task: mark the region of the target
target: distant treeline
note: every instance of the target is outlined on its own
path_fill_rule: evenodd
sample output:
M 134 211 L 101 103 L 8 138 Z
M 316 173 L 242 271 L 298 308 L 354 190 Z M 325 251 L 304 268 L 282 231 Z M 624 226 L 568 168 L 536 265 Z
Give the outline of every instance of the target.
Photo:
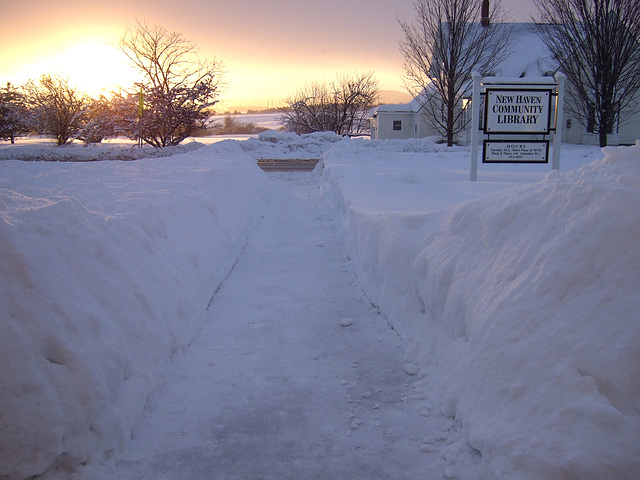
M 272 107 L 274 108 L 256 109 L 249 109 L 245 112 L 242 112 L 237 109 L 233 111 L 227 110 L 223 112 L 219 112 L 214 110 L 210 113 L 213 115 L 232 115 L 255 114 L 278 114 L 282 112 L 282 107 Z

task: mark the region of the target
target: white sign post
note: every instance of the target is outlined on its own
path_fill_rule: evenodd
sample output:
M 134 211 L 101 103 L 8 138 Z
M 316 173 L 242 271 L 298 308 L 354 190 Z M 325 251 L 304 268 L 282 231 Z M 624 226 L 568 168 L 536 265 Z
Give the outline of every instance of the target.
M 557 82 L 558 82 L 556 102 L 556 132 L 554 138 L 552 169 L 559 170 L 560 166 L 560 160 L 561 142 L 563 123 L 563 113 L 564 91 L 564 87 L 567 76 L 559 71 L 555 76 Z
M 475 71 L 472 75 L 473 81 L 471 153 L 471 162 L 470 177 L 471 181 L 477 181 L 477 159 L 480 136 L 483 135 L 483 163 L 548 163 L 549 153 L 549 136 L 554 132 L 552 169 L 559 169 L 562 122 L 562 111 L 565 75 L 558 73 L 554 81 L 548 77 L 533 79 L 505 79 L 490 77 L 484 78 Z M 480 106 L 484 94 L 484 116 L 481 117 Z
M 481 92 L 481 87 L 482 77 L 478 72 L 474 71 L 472 74 L 473 82 L 472 105 L 472 122 L 471 145 L 471 155 L 470 178 L 471 181 L 477 181 L 477 171 L 478 167 L 477 163 L 478 151 L 478 146 L 480 134 L 480 114 Z

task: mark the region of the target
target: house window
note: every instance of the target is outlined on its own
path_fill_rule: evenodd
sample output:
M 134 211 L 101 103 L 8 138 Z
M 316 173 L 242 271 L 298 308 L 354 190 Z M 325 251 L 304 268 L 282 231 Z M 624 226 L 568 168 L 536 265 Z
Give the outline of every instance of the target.
M 400 120 L 394 120 L 393 123 L 393 127 L 392 127 L 394 131 L 401 131 L 402 129 L 402 121 Z

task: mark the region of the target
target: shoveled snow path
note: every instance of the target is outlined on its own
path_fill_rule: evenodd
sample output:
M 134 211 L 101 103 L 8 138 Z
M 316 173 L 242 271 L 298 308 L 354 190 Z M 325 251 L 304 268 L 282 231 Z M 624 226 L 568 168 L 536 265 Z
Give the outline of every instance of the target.
M 153 480 L 350 479 L 434 479 L 451 477 L 452 469 L 440 447 L 460 440 L 455 424 L 439 416 L 415 383 L 419 376 L 408 375 L 399 338 L 363 294 L 342 249 L 330 212 L 321 199 L 317 177 L 311 173 L 270 173 L 274 186 L 272 200 L 233 270 L 212 299 L 206 324 L 155 398 L 123 462 L 117 466 L 116 478 Z

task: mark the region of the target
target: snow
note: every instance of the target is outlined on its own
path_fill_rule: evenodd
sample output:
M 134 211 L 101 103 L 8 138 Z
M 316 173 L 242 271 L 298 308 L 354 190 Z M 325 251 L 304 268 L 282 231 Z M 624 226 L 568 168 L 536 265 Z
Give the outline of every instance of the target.
M 556 63 L 551 59 L 547 49 L 538 34 L 538 29 L 543 27 L 529 23 L 508 23 L 500 25 L 514 37 L 514 43 L 508 55 L 503 62 L 501 62 L 497 69 L 496 76 L 501 77 L 512 77 L 520 81 L 524 78 L 529 77 L 541 77 L 550 71 L 555 71 L 557 67 Z
M 309 173 L 271 173 L 273 189 L 261 222 L 251 235 L 235 267 L 216 294 L 201 331 L 154 400 L 152 407 L 111 479 L 147 478 L 157 480 L 173 480 L 318 478 L 356 480 L 364 478 L 433 478 L 444 468 L 436 453 L 427 456 L 419 451 L 424 432 L 440 432 L 451 423 L 441 416 L 421 416 L 425 395 L 416 395 L 411 378 L 402 371 L 403 359 L 400 339 L 363 294 L 342 248 L 341 237 L 333 225 L 330 206 L 320 201 L 318 178 Z M 344 327 L 340 319 L 352 318 L 351 326 Z M 461 435 L 453 431 L 446 439 Z
M 241 148 L 247 153 L 257 158 L 266 159 L 272 158 L 283 159 L 320 159 L 327 147 L 333 143 L 337 142 L 342 138 L 331 132 L 324 132 L 299 136 L 296 133 L 269 131 L 258 134 L 257 138 L 251 138 L 241 144 Z
M 234 119 L 238 124 L 245 125 L 250 123 L 256 126 L 274 130 L 276 130 L 281 127 L 280 121 L 281 113 L 249 113 L 247 114 L 219 114 L 213 117 L 213 119 L 217 124 L 221 125 L 227 117 Z
M 180 405 L 160 406 L 163 388 L 186 397 L 206 395 L 206 385 L 178 381 L 170 372 L 217 348 L 223 381 L 246 385 L 248 398 L 268 383 L 246 355 L 224 356 L 269 332 L 262 349 L 266 358 L 279 358 L 284 341 L 297 355 L 320 346 L 303 342 L 304 328 L 282 316 L 273 324 L 247 317 L 269 303 L 275 291 L 264 285 L 252 295 L 253 311 L 232 316 L 243 296 L 223 298 L 224 287 L 236 281 L 235 295 L 254 284 L 226 278 L 237 260 L 240 271 L 258 261 L 241 262 L 242 247 L 277 234 L 254 229 L 279 220 L 268 209 L 278 193 L 291 188 L 310 205 L 325 205 L 306 221 L 309 228 L 293 231 L 296 222 L 281 224 L 283 238 L 303 237 L 315 224 L 324 223 L 337 235 L 330 249 L 326 231 L 298 255 L 296 265 L 315 265 L 319 250 L 332 250 L 365 295 L 399 335 L 404 355 L 395 361 L 390 353 L 367 359 L 404 374 L 403 401 L 377 402 L 376 384 L 397 384 L 397 377 L 356 382 L 340 369 L 336 343 L 325 368 L 335 369 L 329 393 L 358 392 L 344 425 L 351 435 L 331 426 L 333 398 L 303 394 L 308 410 L 326 412 L 326 433 L 340 448 L 355 448 L 357 462 L 367 460 L 366 444 L 416 472 L 460 479 L 633 478 L 640 469 L 640 294 L 640 145 L 603 149 L 563 144 L 561 172 L 550 171 L 547 165 L 480 165 L 477 183 L 469 181 L 469 148 L 438 145 L 432 139 L 393 141 L 345 140 L 326 134 L 300 137 L 267 132 L 245 141 L 191 142 L 156 157 L 155 151 L 120 144 L 56 147 L 36 141 L 0 146 L 0 319 L 0 476 L 11 480 L 75 470 L 77 478 L 111 478 L 133 466 L 122 461 L 145 456 L 146 448 L 133 437 L 152 438 L 145 426 L 154 411 L 169 412 Z M 349 349 L 392 342 L 358 304 L 344 311 L 334 306 L 329 319 L 311 314 L 314 337 L 331 352 L 331 342 L 353 341 Z M 323 158 L 314 174 L 265 175 L 254 163 L 257 158 Z M 223 407 L 233 401 L 220 389 L 220 403 L 209 397 L 184 407 L 194 431 L 200 435 L 197 406 Z M 280 358 L 283 371 L 317 380 L 316 361 Z M 304 283 L 306 290 L 325 294 L 338 274 L 324 271 Z M 310 311 L 317 301 L 302 296 L 279 299 L 282 309 Z M 13 159 L 54 157 L 109 160 L 77 162 L 26 162 Z M 385 368 L 365 366 L 364 357 L 348 361 L 366 377 Z M 208 320 L 219 309 L 230 319 L 227 326 Z M 389 424 L 393 435 L 383 436 L 376 422 Z M 322 195 L 310 200 L 302 195 L 320 188 Z M 282 406 L 283 414 L 300 415 L 294 407 Z M 409 415 L 412 432 L 401 438 Z M 344 479 L 352 466 L 340 463 Z M 305 175 L 302 187 L 291 179 Z M 307 472 L 316 465 L 306 456 Z M 227 423 L 219 433 L 230 434 Z
M 265 178 L 236 145 L 227 143 L 165 158 L 122 161 L 71 163 L 0 161 L 0 229 L 2 284 L 0 292 L 1 317 L 0 432 L 0 474 L 22 479 L 44 471 L 58 458 L 73 464 L 92 460 L 97 452 L 105 458 L 126 447 L 130 432 L 151 391 L 157 387 L 164 365 L 185 349 L 200 325 L 213 292 L 229 272 L 268 194 Z
M 418 363 L 428 367 L 424 387 L 442 392 L 443 413 L 461 421 L 470 445 L 482 453 L 481 476 L 489 478 L 632 478 L 640 467 L 640 384 L 638 375 L 640 330 L 638 325 L 640 262 L 636 253 L 640 236 L 640 146 L 604 149 L 605 158 L 565 173 L 540 173 L 540 180 L 486 193 L 510 177 L 485 171 L 478 185 L 463 182 L 463 162 L 452 154 L 440 159 L 434 145 L 424 145 L 423 170 L 416 172 L 414 155 L 396 156 L 388 169 L 374 158 L 361 175 L 372 179 L 367 183 L 346 173 L 361 160 L 354 152 L 370 145 L 342 144 L 325 157 L 325 176 L 330 189 L 340 200 L 348 245 L 359 266 L 358 276 L 368 294 L 406 339 L 407 350 Z M 366 184 L 381 203 L 384 197 L 395 197 L 387 210 L 364 194 Z M 420 190 L 425 198 L 435 194 L 434 210 L 418 199 Z M 402 184 L 382 196 L 384 181 Z M 524 172 L 515 171 L 512 178 L 523 177 Z

